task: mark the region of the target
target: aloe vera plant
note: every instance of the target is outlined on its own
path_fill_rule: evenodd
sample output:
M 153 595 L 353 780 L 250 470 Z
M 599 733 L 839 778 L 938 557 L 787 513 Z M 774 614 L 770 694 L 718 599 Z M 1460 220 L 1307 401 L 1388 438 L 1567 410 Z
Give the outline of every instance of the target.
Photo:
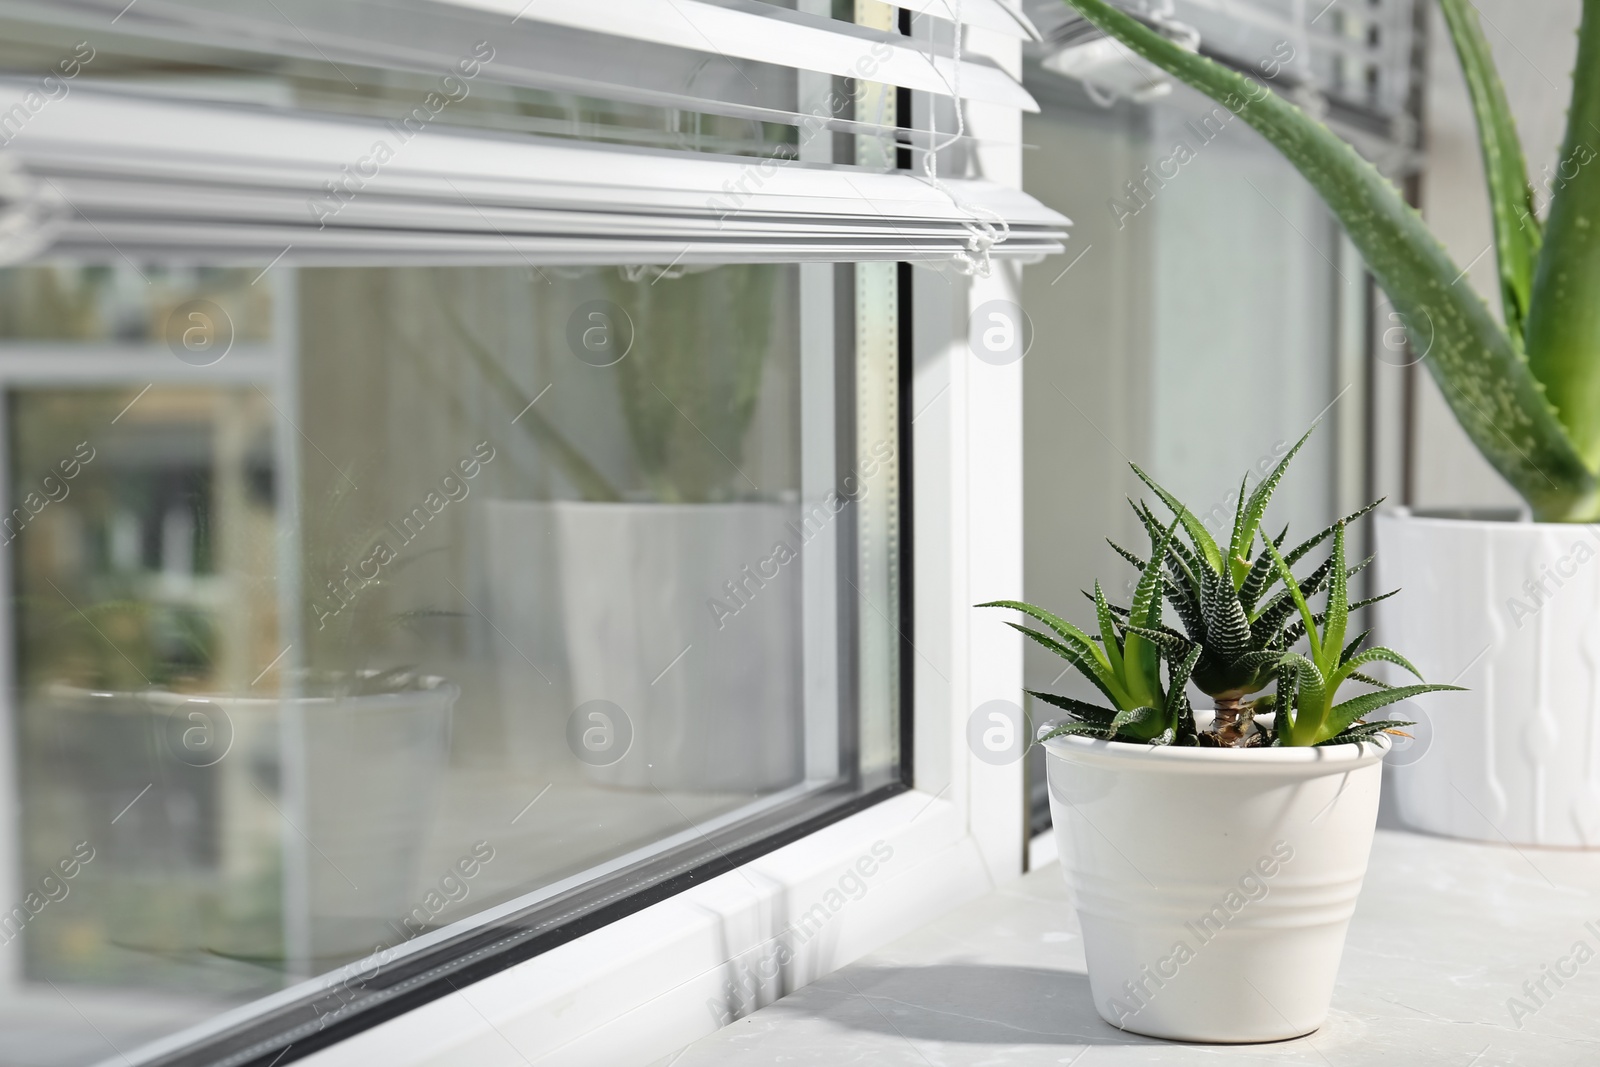
M 1544 521 L 1588 522 L 1600 519 L 1600 300 L 1600 167 L 1592 166 L 1600 140 L 1600 0 L 1585 0 L 1562 162 L 1547 221 L 1538 219 L 1512 115 L 1470 0 L 1439 0 L 1468 84 L 1484 157 L 1498 265 L 1503 324 L 1468 286 L 1456 284 L 1463 273 L 1394 186 L 1332 131 L 1262 84 L 1185 49 L 1105 0 L 1064 0 L 1093 23 L 1145 59 L 1239 115 L 1300 171 L 1336 215 L 1392 303 L 1459 423 L 1481 453 Z
M 1359 669 L 1380 660 L 1417 672 L 1400 654 L 1383 647 L 1364 648 L 1365 633 L 1346 646 L 1344 638 L 1350 614 L 1393 593 L 1350 602 L 1348 581 L 1369 563 L 1346 564 L 1345 527 L 1377 507 L 1377 501 L 1338 521 L 1284 553 L 1287 527 L 1274 537 L 1261 528 L 1266 510 L 1292 459 L 1316 428 L 1311 428 L 1249 494 L 1243 483 L 1227 547 L 1219 544 L 1191 510 L 1136 465 L 1131 468 L 1175 516 L 1165 527 L 1144 502 L 1132 502 L 1151 543 L 1148 559 L 1110 541 L 1111 547 L 1140 571 L 1130 607 L 1109 604 L 1098 581 L 1092 594 L 1099 633 L 1090 634 L 1040 607 L 1008 599 L 978 606 L 1015 609 L 1045 624 L 1052 633 L 1007 623 L 1069 663 L 1106 697 L 1111 707 L 1033 690 L 1029 694 L 1068 713 L 1069 718 L 1040 735 L 1083 734 L 1130 742 L 1235 747 L 1345 743 L 1408 724 L 1393 720 L 1369 720 L 1370 713 L 1414 695 L 1458 687 L 1426 684 L 1392 687 Z M 1215 713 L 1206 730 L 1199 730 L 1184 688 L 1190 682 L 1213 699 Z M 1296 579 L 1291 568 L 1331 538 L 1331 553 L 1303 579 Z M 1352 679 L 1375 690 L 1334 705 L 1339 686 Z M 1162 600 L 1173 606 L 1183 632 L 1162 623 Z M 1312 612 L 1309 599 L 1326 592 L 1324 611 Z M 1293 650 L 1302 639 L 1308 644 L 1308 655 Z

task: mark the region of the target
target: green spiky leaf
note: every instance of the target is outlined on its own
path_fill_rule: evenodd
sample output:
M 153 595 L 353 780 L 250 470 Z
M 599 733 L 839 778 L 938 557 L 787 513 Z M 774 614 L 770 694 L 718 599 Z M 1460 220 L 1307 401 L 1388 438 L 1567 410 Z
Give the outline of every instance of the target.
M 1247 610 L 1251 610 L 1276 578 L 1276 569 L 1269 554 L 1262 552 L 1253 560 L 1250 571 L 1239 591 L 1240 600 Z M 1273 542 L 1280 550 L 1288 534 L 1288 527 L 1286 525 Z
M 1230 557 L 1235 587 L 1241 589 L 1251 570 L 1247 557 L 1254 543 L 1261 519 L 1272 496 L 1294 456 L 1304 445 L 1316 428 L 1315 422 L 1286 453 L 1250 495 L 1248 503 L 1242 502 L 1230 544 Z
M 1089 723 L 1097 724 L 1102 728 L 1107 727 L 1115 716 L 1116 711 L 1091 703 L 1060 695 L 1031 690 L 1023 690 L 1028 694 L 1046 703 L 1066 711 Z
M 1066 661 L 1095 686 L 1115 705 L 1120 707 L 1128 703 L 1126 694 L 1119 691 L 1100 650 L 1092 641 L 1085 637 L 1081 644 L 1069 645 L 1028 627 L 1007 621 L 1006 625 L 1010 626 Z
M 1474 6 L 1467 0 L 1440 0 L 1440 7 L 1453 42 L 1474 109 L 1488 190 L 1501 291 L 1503 315 L 1510 338 L 1521 348 L 1532 296 L 1534 267 L 1541 241 L 1540 228 L 1523 154 L 1512 113 Z
M 1111 735 L 1119 740 L 1126 739 L 1142 742 L 1147 742 L 1158 735 L 1166 728 L 1160 711 L 1154 707 L 1140 706 L 1119 711 L 1111 726 Z
M 1202 569 L 1201 577 L 1202 589 L 1201 608 L 1208 636 L 1207 643 L 1226 661 L 1232 661 L 1252 650 L 1249 620 L 1228 577 Z
M 1115 674 L 1122 674 L 1124 670 L 1123 653 L 1118 640 L 1116 622 L 1104 596 L 1100 583 L 1096 581 L 1093 595 L 1102 645 L 1111 671 Z
M 1184 505 L 1135 464 L 1130 464 L 1135 473 L 1170 509 L 1189 535 L 1207 567 L 1215 574 L 1222 575 L 1228 573 L 1222 553 L 1202 522 Z
M 1353 677 L 1359 667 L 1376 662 L 1387 662 L 1400 667 L 1420 680 L 1423 676 L 1414 665 L 1398 652 L 1383 646 L 1375 646 L 1353 656 L 1340 666 L 1341 677 Z
M 1335 737 L 1319 742 L 1319 746 L 1327 746 L 1352 743 L 1369 740 L 1379 734 L 1398 730 L 1407 726 L 1415 725 L 1414 722 L 1403 720 L 1382 720 L 1369 723 L 1358 723 Z
M 1322 724 L 1322 732 L 1328 736 L 1336 736 L 1347 728 L 1357 719 L 1363 719 L 1374 711 L 1412 697 L 1432 692 L 1453 691 L 1463 691 L 1463 687 L 1445 684 L 1430 683 L 1404 686 L 1363 694 L 1333 706 Z
M 1600 453 L 1600 419 L 1595 419 L 1592 382 L 1600 375 L 1600 364 L 1593 359 L 1600 323 L 1591 284 L 1579 284 L 1569 276 L 1581 262 L 1586 282 L 1600 267 L 1598 226 L 1580 227 L 1575 220 L 1600 213 L 1600 167 L 1579 168 L 1580 193 L 1570 186 L 1557 197 L 1535 280 L 1533 303 L 1537 309 L 1548 276 L 1552 292 L 1564 287 L 1566 307 L 1548 341 L 1550 373 L 1535 371 L 1470 286 L 1454 284 L 1461 271 L 1396 188 L 1337 135 L 1261 84 L 1186 49 L 1105 0 L 1067 0 L 1085 17 L 1140 56 L 1239 115 L 1297 168 L 1335 214 L 1391 302 L 1461 426 L 1487 460 L 1532 505 L 1536 518 L 1582 522 L 1600 515 L 1596 475 L 1566 427 L 1543 391 L 1553 377 L 1583 385 L 1582 395 L 1574 397 L 1577 421 L 1594 424 L 1594 447 Z M 1600 83 L 1584 75 L 1570 113 L 1569 142 L 1580 117 L 1600 116 Z M 1578 70 L 1586 72 L 1600 66 L 1600 18 L 1584 19 Z M 1552 258 L 1563 193 L 1572 196 L 1574 222 L 1565 228 L 1574 245 L 1565 256 Z M 1528 332 L 1528 359 L 1541 366 L 1537 310 Z
M 1089 736 L 1104 740 L 1110 736 L 1107 727 L 1084 722 L 1064 722 L 1056 724 L 1040 734 L 1033 743 L 1039 744 L 1057 737 L 1073 735 Z
M 1326 655 L 1334 655 L 1344 647 L 1349 614 L 1348 577 L 1345 562 L 1345 546 L 1344 527 L 1341 522 L 1336 528 L 1332 553 L 1328 600 L 1325 612 L 1326 619 L 1324 632 L 1318 645 Z M 1326 672 L 1333 670 L 1338 664 L 1319 659 L 1319 666 Z

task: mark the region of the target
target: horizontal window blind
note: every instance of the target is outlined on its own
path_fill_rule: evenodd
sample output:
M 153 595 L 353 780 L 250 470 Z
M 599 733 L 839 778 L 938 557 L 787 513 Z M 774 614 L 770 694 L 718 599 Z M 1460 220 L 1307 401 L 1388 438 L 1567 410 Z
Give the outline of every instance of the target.
M 1068 221 L 1017 190 L 978 180 L 943 180 L 939 188 L 909 173 L 811 165 L 784 159 L 741 160 L 432 129 L 417 135 L 401 123 L 317 116 L 83 88 L 41 110 L 6 147 L 9 172 L 0 187 L 0 256 L 9 261 L 59 253 L 89 259 L 260 263 L 281 255 L 285 263 L 525 263 L 531 264 L 941 260 L 973 253 L 1033 257 L 1060 250 Z M 26 84 L 0 79 L 0 99 L 18 96 Z M 990 250 L 988 229 L 1003 220 L 1006 238 Z
M 792 125 L 817 123 L 845 132 L 864 132 L 860 123 L 799 94 L 794 73 L 805 71 L 1034 110 L 1038 106 L 1016 80 L 987 59 L 964 56 L 958 64 L 950 47 L 752 0 L 343 0 L 138 0 L 22 0 L 4 7 L 39 21 L 103 31 L 114 17 L 116 31 L 235 52 L 242 50 L 335 63 L 433 72 L 450 68 L 478 40 L 490 42 L 496 55 L 478 77 L 487 81 Z M 958 7 L 962 23 L 1024 39 L 1037 35 L 1027 20 L 994 0 L 919 0 L 928 15 L 951 22 Z
M 895 6 L 916 15 L 923 15 L 954 23 L 959 23 L 1023 39 L 1036 40 L 1040 38 L 1039 31 L 1020 9 L 1016 10 L 996 0 L 907 0 Z

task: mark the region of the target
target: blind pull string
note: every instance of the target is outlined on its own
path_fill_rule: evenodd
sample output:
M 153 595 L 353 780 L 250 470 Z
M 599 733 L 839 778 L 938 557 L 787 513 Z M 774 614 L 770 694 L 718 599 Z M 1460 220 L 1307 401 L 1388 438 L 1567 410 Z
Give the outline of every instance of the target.
M 960 93 L 963 35 L 962 10 L 963 0 L 953 0 L 954 33 L 952 98 L 956 117 L 956 131 L 947 141 L 940 143 L 937 128 L 936 104 L 930 103 L 930 144 L 923 157 L 923 179 L 945 195 L 957 209 L 966 213 L 973 220 L 962 224 L 968 235 L 967 249 L 954 254 L 954 263 L 960 274 L 988 278 L 992 270 L 991 250 L 1009 237 L 1009 226 L 1003 216 L 989 209 L 966 203 L 937 176 L 937 155 L 939 151 L 960 141 L 964 135 L 964 115 Z M 929 62 L 937 71 L 936 52 L 930 27 L 929 42 Z

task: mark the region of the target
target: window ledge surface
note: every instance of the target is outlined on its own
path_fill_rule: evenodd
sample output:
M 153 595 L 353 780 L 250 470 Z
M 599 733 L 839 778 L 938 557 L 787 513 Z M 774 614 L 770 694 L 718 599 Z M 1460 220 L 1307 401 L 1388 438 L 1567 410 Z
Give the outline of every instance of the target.
M 1098 1017 L 1090 1000 L 1081 936 L 1058 866 L 1052 864 L 1005 885 L 665 1059 L 675 1067 L 793 1063 L 897 1065 L 957 1064 L 1060 1065 L 1214 1065 L 1223 1051 L 1227 1060 L 1316 1067 L 1388 1064 L 1590 1064 L 1600 1056 L 1600 853 L 1529 850 L 1379 830 L 1366 882 L 1350 929 L 1330 1017 L 1321 1030 L 1302 1039 L 1256 1046 L 1185 1045 L 1149 1039 L 1117 1030 Z

